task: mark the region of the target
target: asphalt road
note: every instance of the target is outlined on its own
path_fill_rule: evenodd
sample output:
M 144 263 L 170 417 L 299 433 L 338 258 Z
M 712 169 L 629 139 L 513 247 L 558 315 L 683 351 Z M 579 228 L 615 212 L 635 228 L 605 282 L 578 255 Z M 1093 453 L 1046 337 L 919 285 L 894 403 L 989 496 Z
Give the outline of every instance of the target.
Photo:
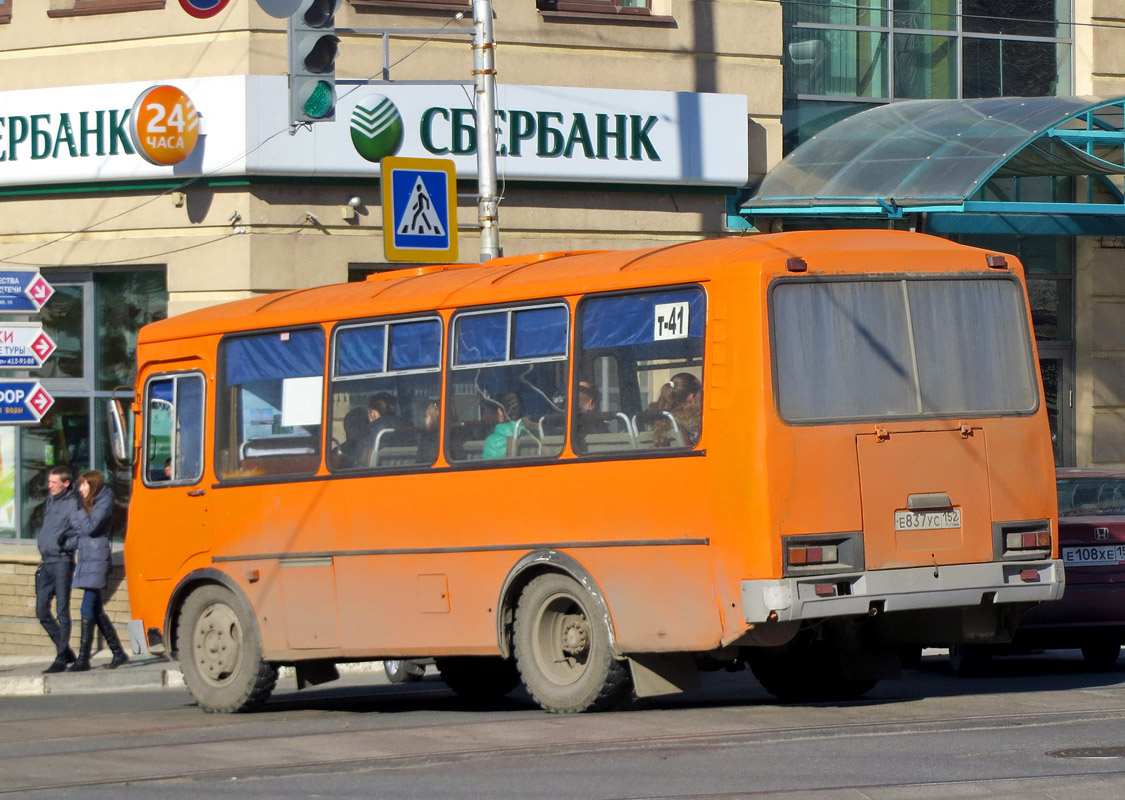
M 953 679 L 944 658 L 930 657 L 900 680 L 883 682 L 864 700 L 838 704 L 783 705 L 767 696 L 748 673 L 708 675 L 701 692 L 654 702 L 639 711 L 562 717 L 543 713 L 519 692 L 488 710 L 467 706 L 435 679 L 392 687 L 376 674 L 346 676 L 340 683 L 298 693 L 283 685 L 263 712 L 247 715 L 202 714 L 186 691 L 175 689 L 103 694 L 0 699 L 0 793 L 31 798 L 331 797 L 336 798 L 920 798 L 991 797 L 1103 799 L 1125 796 L 1125 664 L 1104 672 L 1088 672 L 1074 652 L 1000 660 L 989 675 L 971 680 Z

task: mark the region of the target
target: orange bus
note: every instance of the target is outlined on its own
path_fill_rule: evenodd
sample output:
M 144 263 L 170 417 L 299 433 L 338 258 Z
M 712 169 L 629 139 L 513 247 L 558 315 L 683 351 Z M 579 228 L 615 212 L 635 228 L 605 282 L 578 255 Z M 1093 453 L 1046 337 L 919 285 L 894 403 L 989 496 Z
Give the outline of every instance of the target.
M 800 232 L 680 244 L 637 251 L 554 253 L 378 273 L 362 282 L 277 293 L 199 310 L 149 325 L 139 335 L 132 446 L 135 478 L 125 550 L 134 648 L 178 656 L 187 686 L 207 711 L 242 711 L 266 701 L 281 665 L 295 665 L 298 686 L 331 680 L 342 661 L 431 657 L 452 690 L 476 698 L 498 697 L 522 683 L 539 705 L 551 712 L 594 710 L 691 687 L 703 669 L 748 667 L 767 690 L 783 699 L 855 697 L 898 670 L 900 653 L 920 644 L 1004 641 L 1027 608 L 1062 595 L 1052 453 L 1021 266 L 1015 259 L 920 234 L 889 231 Z

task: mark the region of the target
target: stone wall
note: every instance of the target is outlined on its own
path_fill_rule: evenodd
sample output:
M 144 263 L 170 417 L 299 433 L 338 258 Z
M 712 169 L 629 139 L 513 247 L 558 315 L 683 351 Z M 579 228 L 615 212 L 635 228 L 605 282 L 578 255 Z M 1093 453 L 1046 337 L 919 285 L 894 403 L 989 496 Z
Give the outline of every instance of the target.
M 40 560 L 36 549 L 17 546 L 0 546 L 0 656 L 43 656 L 49 660 L 54 652 L 54 646 L 38 622 L 35 612 L 34 576 Z M 128 640 L 127 625 L 129 617 L 128 598 L 121 553 L 117 552 L 107 588 L 103 590 L 103 600 L 108 614 L 114 623 L 128 653 Z M 83 594 L 83 590 L 75 590 L 71 597 L 72 633 L 72 647 L 77 648 L 79 637 L 79 612 Z M 101 637 L 97 634 L 94 645 L 96 651 L 105 646 Z

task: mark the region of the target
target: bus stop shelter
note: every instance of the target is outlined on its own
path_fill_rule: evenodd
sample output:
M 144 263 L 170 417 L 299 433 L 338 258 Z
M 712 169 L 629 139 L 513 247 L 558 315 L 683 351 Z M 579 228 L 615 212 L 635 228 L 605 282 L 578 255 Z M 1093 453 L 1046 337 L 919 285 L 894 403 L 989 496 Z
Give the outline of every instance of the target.
M 834 124 L 795 149 L 765 177 L 752 195 L 738 203 L 738 221 L 767 231 L 772 218 L 822 225 L 823 220 L 904 220 L 901 224 L 935 234 L 1023 234 L 1068 236 L 1125 236 L 1125 198 L 1121 176 L 1125 175 L 1125 98 L 1073 97 L 1007 98 L 905 101 L 875 107 Z

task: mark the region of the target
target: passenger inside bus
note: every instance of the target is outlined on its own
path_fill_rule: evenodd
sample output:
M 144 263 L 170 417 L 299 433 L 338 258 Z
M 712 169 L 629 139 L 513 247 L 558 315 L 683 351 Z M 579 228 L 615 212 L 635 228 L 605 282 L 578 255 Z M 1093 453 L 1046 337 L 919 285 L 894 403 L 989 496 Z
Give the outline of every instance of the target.
M 338 446 L 336 453 L 338 457 L 338 468 L 347 469 L 368 465 L 370 451 L 367 440 L 370 425 L 368 410 L 356 407 L 348 411 L 343 420 L 345 441 Z
M 676 374 L 662 386 L 657 400 L 646 409 L 645 416 L 651 420 L 654 447 L 684 446 L 693 447 L 697 444 L 701 433 L 702 413 L 702 385 L 695 375 L 684 371 Z
M 440 408 L 437 400 L 432 400 L 427 404 L 424 414 L 424 427 L 420 437 L 417 459 L 417 464 L 432 465 L 436 460 L 439 448 L 439 430 Z
M 398 416 L 398 400 L 394 395 L 388 392 L 378 392 L 370 398 L 367 411 L 369 423 L 367 435 L 364 441 L 366 450 L 370 453 L 374 451 L 380 443 L 380 433 L 402 427 L 403 423 Z
M 481 459 L 494 459 L 514 456 L 518 455 L 518 440 L 522 437 L 532 437 L 528 421 L 523 415 L 523 408 L 519 396 L 513 391 L 500 396 L 496 402 L 487 397 L 482 401 L 481 414 L 482 419 L 497 419 L 493 432 L 485 439 Z
M 582 380 L 578 382 L 576 402 L 578 414 L 576 420 L 575 436 L 579 452 L 584 452 L 588 449 L 587 440 L 588 435 L 605 434 L 611 433 L 607 417 L 612 415 L 603 414 L 600 409 L 601 401 L 601 393 L 598 387 L 591 381 Z

